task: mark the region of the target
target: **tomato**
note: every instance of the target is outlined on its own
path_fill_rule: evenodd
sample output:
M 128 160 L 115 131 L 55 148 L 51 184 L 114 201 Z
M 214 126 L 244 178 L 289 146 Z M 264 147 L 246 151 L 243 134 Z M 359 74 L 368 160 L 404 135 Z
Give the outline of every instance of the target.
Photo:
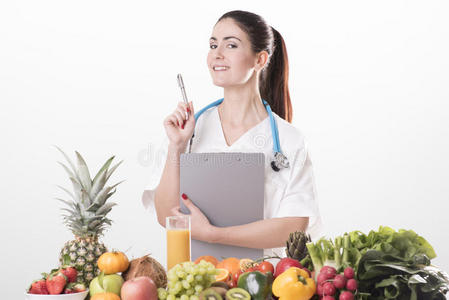
M 237 287 L 237 283 L 233 280 L 231 280 L 228 284 L 229 288 L 233 288 Z
M 272 272 L 270 273 L 274 274 L 274 267 L 271 263 L 267 261 L 264 261 L 257 266 L 257 270 L 258 270 L 263 273 Z
M 238 281 L 239 276 L 243 273 L 241 270 L 240 270 L 236 271 L 232 276 L 232 282 L 233 280 L 236 284 Z

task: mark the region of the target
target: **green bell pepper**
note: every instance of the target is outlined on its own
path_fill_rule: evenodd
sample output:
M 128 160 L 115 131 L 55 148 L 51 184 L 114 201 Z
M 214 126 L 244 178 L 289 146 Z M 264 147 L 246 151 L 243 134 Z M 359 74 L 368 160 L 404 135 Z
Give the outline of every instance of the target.
M 268 272 L 265 274 L 259 271 L 254 271 L 252 272 L 246 272 L 240 275 L 237 284 L 239 288 L 242 288 L 249 292 L 252 300 L 263 300 L 270 299 L 272 294 L 272 284 L 274 279 L 272 273 Z

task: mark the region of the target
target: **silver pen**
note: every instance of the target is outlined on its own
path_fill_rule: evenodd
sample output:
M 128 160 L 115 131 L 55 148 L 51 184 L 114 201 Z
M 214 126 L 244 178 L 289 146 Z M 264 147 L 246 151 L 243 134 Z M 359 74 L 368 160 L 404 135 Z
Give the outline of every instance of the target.
M 177 76 L 178 84 L 181 90 L 183 98 L 184 101 L 187 106 L 188 108 L 189 106 L 189 104 L 185 90 L 184 84 L 183 81 L 181 74 L 178 74 Z M 188 120 L 189 115 L 186 111 L 186 120 Z
M 183 81 L 181 74 L 178 74 L 177 76 L 178 84 L 181 90 L 184 102 L 186 103 L 189 108 L 189 105 Z M 191 153 L 192 142 L 195 135 L 193 131 L 192 137 L 190 139 L 189 144 L 188 153 Z M 189 115 L 186 111 L 186 120 L 188 120 Z

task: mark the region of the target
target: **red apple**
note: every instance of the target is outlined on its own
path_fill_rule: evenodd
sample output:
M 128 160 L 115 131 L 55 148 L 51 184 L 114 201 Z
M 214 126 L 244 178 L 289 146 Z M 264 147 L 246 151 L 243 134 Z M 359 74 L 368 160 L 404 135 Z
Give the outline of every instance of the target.
M 121 300 L 158 300 L 157 288 L 155 284 L 152 279 L 146 276 L 140 276 L 142 277 L 137 277 L 124 282 L 121 289 Z
M 297 267 L 302 269 L 303 267 L 299 261 L 291 258 L 283 258 L 277 263 L 274 275 L 274 277 L 276 277 L 281 274 L 289 268 L 292 267 Z

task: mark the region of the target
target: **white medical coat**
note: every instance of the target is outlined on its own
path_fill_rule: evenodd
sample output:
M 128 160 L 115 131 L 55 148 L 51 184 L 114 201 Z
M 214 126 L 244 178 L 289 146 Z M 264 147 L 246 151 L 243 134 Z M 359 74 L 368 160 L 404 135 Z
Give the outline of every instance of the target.
M 298 129 L 274 113 L 273 115 L 277 122 L 281 149 L 283 153 L 289 159 L 290 167 L 276 172 L 270 167 L 273 156 L 273 142 L 269 116 L 246 132 L 230 146 L 227 145 L 223 132 L 217 107 L 213 107 L 203 113 L 197 121 L 195 128 L 195 136 L 193 140 L 191 152 L 197 153 L 210 152 L 261 152 L 265 154 L 265 180 L 264 203 L 264 219 L 287 217 L 309 217 L 309 224 L 307 231 L 315 239 L 321 232 L 321 221 L 316 194 L 316 190 L 311 160 L 303 135 Z M 154 192 L 160 180 L 167 156 L 168 138 L 165 138 L 164 142 L 158 149 L 154 149 L 150 169 L 150 179 L 146 189 L 149 196 L 143 199 L 143 206 L 154 213 Z M 264 249 L 264 255 L 276 255 L 285 256 L 285 248 Z

